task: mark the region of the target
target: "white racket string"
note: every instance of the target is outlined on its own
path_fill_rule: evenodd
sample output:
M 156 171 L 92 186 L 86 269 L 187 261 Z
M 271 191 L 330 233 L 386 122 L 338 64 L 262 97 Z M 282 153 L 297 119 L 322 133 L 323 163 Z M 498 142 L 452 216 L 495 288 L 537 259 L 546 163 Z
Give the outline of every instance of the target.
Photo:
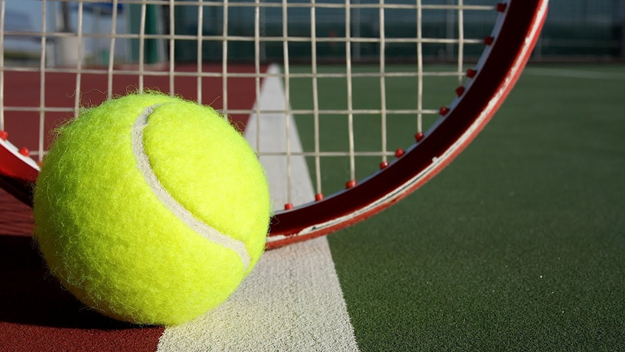
M 389 44 L 416 43 L 421 42 L 425 44 L 457 44 L 461 40 L 450 38 L 423 38 L 419 40 L 416 38 L 387 38 L 384 40 Z M 254 36 L 232 35 L 202 35 L 201 40 L 206 41 L 254 42 Z M 148 39 L 153 39 L 168 40 L 172 39 L 180 41 L 198 41 L 197 35 L 175 34 L 144 34 L 141 38 Z M 286 38 L 282 36 L 261 36 L 260 41 L 264 43 L 289 41 L 290 42 L 300 42 L 311 43 L 311 37 L 303 37 L 293 36 Z M 347 38 L 337 37 L 317 37 L 317 42 L 322 43 L 343 43 L 348 42 Z M 16 37 L 23 37 L 42 36 L 43 32 L 31 31 L 11 31 L 9 34 Z M 376 38 L 352 37 L 349 41 L 355 43 L 379 43 L 380 39 Z M 110 39 L 112 34 L 100 33 L 82 33 L 83 38 L 91 38 Z M 49 38 L 64 37 L 75 37 L 76 34 L 54 31 L 45 32 Z M 117 33 L 114 38 L 121 39 L 139 39 L 141 34 L 129 34 Z M 466 39 L 461 42 L 468 44 L 479 44 L 483 43 L 482 39 Z
M 221 39 L 222 43 L 222 100 L 222 113 L 227 116 L 232 113 L 228 109 L 228 76 L 229 78 L 228 69 L 228 35 L 229 13 L 228 9 L 231 4 L 230 4 L 228 0 L 223 0 L 223 26 L 222 28 L 223 38 Z M 232 3 L 233 6 L 237 3 Z
M 38 150 L 39 161 L 41 160 L 45 154 L 44 146 L 45 124 L 45 110 L 46 106 L 45 102 L 46 80 L 46 45 L 47 37 L 46 39 L 47 19 L 47 0 L 42 0 L 42 14 L 41 18 L 42 24 L 41 47 L 41 52 L 39 69 L 40 75 L 40 91 L 39 114 Z
M 204 11 L 203 11 L 204 7 L 202 4 L 204 0 L 200 0 L 200 4 L 198 8 L 198 14 L 197 21 L 198 19 L 197 38 L 197 54 L 196 58 L 197 62 L 197 103 L 202 105 L 202 80 L 203 62 L 202 58 L 203 52 L 202 48 L 203 48 L 202 42 L 203 28 L 202 23 L 204 23 L 204 17 L 203 19 Z
M 457 57 L 458 69 L 458 87 L 463 85 L 464 74 L 463 76 L 464 71 L 463 67 L 464 63 L 464 13 L 463 0 L 458 0 L 458 53 Z
M 352 69 L 351 36 L 351 0 L 345 0 L 345 35 L 346 43 L 345 47 L 346 53 L 346 72 L 347 94 L 347 104 L 348 134 L 349 156 L 349 166 L 350 174 L 349 178 L 350 182 L 356 180 L 356 174 L 354 136 L 353 122 L 354 124 L 353 103 L 352 75 Z
M 81 91 L 82 65 L 83 47 L 84 43 L 83 38 L 83 4 L 81 1 L 78 5 L 78 20 L 77 45 L 78 51 L 77 49 L 76 78 L 76 84 L 74 102 L 74 116 L 78 116 L 80 107 L 81 99 Z
M 116 27 L 117 19 L 117 5 L 118 0 L 113 0 L 112 17 L 111 21 L 112 25 L 111 26 L 110 41 L 108 63 L 108 68 L 107 73 L 108 77 L 107 88 L 107 98 L 110 100 L 113 96 L 113 87 L 114 69 L 115 47 L 117 35 L 117 25 Z
M 371 152 L 367 151 L 359 152 L 355 151 L 352 153 L 348 151 L 344 152 L 295 152 L 291 151 L 289 152 L 264 152 L 263 155 L 266 156 L 296 156 L 319 157 L 349 157 L 353 155 L 356 156 L 390 156 L 396 153 L 390 152 Z
M 256 123 L 255 150 L 259 156 L 262 152 L 260 147 L 261 143 L 261 109 L 260 105 L 261 87 L 261 78 L 260 55 L 261 46 L 260 45 L 260 26 L 261 28 L 260 0 L 255 0 L 254 19 L 254 49 L 254 70 L 255 78 L 254 76 L 255 90 L 255 109 Z
M 141 5 L 140 21 L 139 36 L 139 83 L 138 89 L 141 94 L 144 90 L 145 62 L 145 32 L 146 20 L 147 4 L 143 3 Z
M 284 83 L 285 105 L 285 111 L 284 116 L 285 120 L 286 150 L 286 164 L 287 178 L 286 182 L 287 198 L 287 204 L 292 204 L 292 181 L 291 148 L 291 125 L 290 112 L 291 108 L 290 103 L 290 84 L 291 80 L 290 75 L 289 45 L 288 36 L 288 11 L 287 0 L 282 0 L 282 27 L 283 39 L 282 43 L 283 47 L 283 59 Z
M 175 15 L 175 0 L 170 0 L 169 17 L 169 30 L 170 34 L 169 45 L 169 91 L 172 98 L 175 94 L 175 58 Z
M 320 123 L 319 119 L 320 115 L 319 110 L 319 96 L 318 79 L 319 77 L 317 63 L 317 39 L 316 22 L 317 24 L 316 13 L 315 0 L 311 0 L 312 7 L 310 12 L 311 20 L 311 68 L 313 109 L 314 139 L 314 144 L 315 176 L 315 189 L 317 195 L 323 195 L 322 182 L 322 177 L 320 151 Z
M 417 114 L 417 132 L 423 132 L 423 115 L 421 111 L 423 111 L 423 53 L 422 30 L 423 17 L 422 12 L 422 0 L 417 0 L 417 68 L 417 110 L 419 111 Z
M 412 71 L 404 72 L 387 72 L 383 73 L 375 72 L 351 72 L 351 78 L 377 78 L 382 77 L 386 78 L 399 77 L 418 77 L 419 73 Z M 285 75 L 280 73 L 258 73 L 230 72 L 227 77 L 236 78 L 265 78 L 274 77 L 285 78 Z M 347 73 L 322 73 L 318 72 L 315 76 L 311 73 L 295 73 L 291 72 L 290 78 L 347 78 Z M 463 76 L 464 72 L 448 71 L 426 71 L 421 74 L 424 77 L 452 77 Z M 5 67 L 3 72 L 34 72 L 39 73 L 39 68 L 31 67 Z M 49 67 L 45 70 L 50 73 L 65 73 L 74 74 L 79 72 L 76 68 Z M 83 74 L 102 75 L 107 75 L 111 72 L 105 69 L 91 68 L 83 68 L 79 71 Z M 127 75 L 132 76 L 137 76 L 137 71 L 121 67 L 113 68 L 112 72 L 117 76 Z M 154 69 L 156 70 L 146 70 L 143 76 L 152 76 L 154 77 L 165 76 L 169 77 L 171 73 Z M 224 75 L 220 72 L 214 72 L 204 71 L 199 75 L 204 78 L 220 78 Z M 194 72 L 174 72 L 174 77 L 197 77 L 198 73 Z
M 344 115 L 350 114 L 367 115 L 378 115 L 382 113 L 382 109 L 358 109 L 348 110 L 320 109 L 316 110 L 308 109 L 293 109 L 285 110 L 279 109 L 271 110 L 265 109 L 267 110 L 261 110 L 262 113 L 273 114 L 284 114 L 289 113 L 293 115 L 308 115 L 316 113 L 320 115 L 335 115 L 339 114 Z M 74 112 L 74 107 L 47 107 L 43 108 L 37 107 L 11 106 L 5 107 L 5 111 L 20 112 Z M 421 110 L 413 109 L 390 109 L 386 108 L 386 113 L 396 115 L 415 115 L 420 113 L 424 115 L 435 115 L 440 112 L 436 109 L 425 109 Z M 257 110 L 247 109 L 232 109 L 227 111 L 231 114 L 243 114 L 247 115 L 255 113 Z
M 381 121 L 381 141 L 382 163 L 387 163 L 387 128 L 386 83 L 386 66 L 385 53 L 386 49 L 385 32 L 385 15 L 384 0 L 380 0 L 379 5 L 380 5 L 379 12 L 379 38 L 380 42 L 379 49 L 379 60 L 380 68 L 379 72 L 380 90 L 380 99 L 381 111 L 380 115 Z

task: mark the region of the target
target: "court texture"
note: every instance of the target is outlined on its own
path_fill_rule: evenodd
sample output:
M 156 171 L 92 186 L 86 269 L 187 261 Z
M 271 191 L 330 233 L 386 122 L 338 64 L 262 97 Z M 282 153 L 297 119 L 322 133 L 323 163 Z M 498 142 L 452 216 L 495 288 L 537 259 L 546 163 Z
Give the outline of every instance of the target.
M 226 303 L 199 319 L 175 328 L 136 326 L 110 320 L 81 305 L 49 275 L 32 239 L 33 221 L 30 209 L 0 190 L 0 351 L 613 351 L 622 350 L 625 337 L 625 127 L 624 109 L 625 65 L 530 65 L 505 103 L 483 132 L 451 165 L 415 193 L 379 215 L 328 236 L 266 252 L 258 266 Z M 11 141 L 36 153 L 40 143 L 31 129 L 50 131 L 72 115 L 76 77 L 68 73 L 46 73 L 45 106 L 59 109 L 48 113 L 42 127 L 38 112 L 17 110 L 5 115 Z M 255 86 L 253 78 L 228 79 L 228 110 L 251 110 L 255 106 L 284 108 L 285 94 L 289 94 L 292 109 L 310 110 L 311 82 L 307 78 L 291 79 L 287 93 L 284 80 L 272 76 L 262 79 L 260 100 L 254 102 Z M 229 117 L 255 147 L 258 134 L 271 143 L 259 146 L 266 151 L 284 144 L 285 116 L 233 114 Z M 40 107 L 39 74 L 5 72 L 5 105 Z M 329 115 L 320 119 L 320 136 L 328 150 L 345 149 L 346 120 Z M 326 109 L 346 109 L 345 80 L 329 79 L 319 81 L 319 103 Z M 314 147 L 310 115 L 289 116 L 294 150 L 312 151 Z M 96 105 L 106 99 L 107 76 L 84 73 L 82 79 L 82 106 Z M 389 105 L 412 108 L 417 89 L 411 79 L 388 79 Z M 294 196 L 313 199 L 312 160 L 294 160 Z M 354 109 L 372 108 L 380 92 L 375 78 L 354 81 Z M 343 188 L 348 160 L 338 157 L 324 162 L 324 185 L 329 190 Z M 355 123 L 355 149 L 362 151 L 379 149 L 379 138 L 370 134 L 366 115 Z M 202 102 L 221 110 L 224 104 L 221 79 L 207 77 L 203 79 Z M 389 150 L 410 145 L 414 118 L 394 124 Z M 431 83 L 427 103 L 436 106 L 452 100 L 448 84 Z M 175 92 L 189 99 L 197 99 L 196 77 L 175 77 Z M 113 94 L 120 95 L 137 90 L 136 75 L 114 77 Z M 283 182 L 284 170 L 270 157 L 261 158 L 271 184 Z M 171 83 L 167 75 L 146 77 L 145 87 L 167 92 Z M 358 161 L 357 177 L 366 175 L 376 168 L 380 158 L 364 157 Z M 254 72 L 251 65 L 230 65 L 231 72 Z M 276 209 L 283 207 L 285 194 L 271 193 Z M 341 72 L 345 67 L 320 64 L 320 72 Z M 262 66 L 263 72 L 281 72 L 280 65 Z M 377 69 L 373 66 L 355 65 L 355 73 Z M 294 65 L 291 72 L 310 72 L 311 67 Z M 52 133 L 45 133 L 44 146 L 52 142 Z M 389 70 L 406 71 L 406 67 L 389 65 Z M 207 64 L 203 71 L 222 70 Z

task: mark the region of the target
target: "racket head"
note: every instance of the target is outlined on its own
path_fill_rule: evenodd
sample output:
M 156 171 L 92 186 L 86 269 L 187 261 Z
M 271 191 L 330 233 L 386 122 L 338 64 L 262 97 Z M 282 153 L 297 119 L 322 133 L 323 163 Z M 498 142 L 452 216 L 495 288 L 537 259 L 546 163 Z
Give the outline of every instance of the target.
M 275 248 L 329 234 L 373 216 L 404 198 L 430 180 L 459 155 L 482 130 L 494 115 L 515 85 L 532 53 L 547 15 L 548 0 L 511 0 L 497 4 L 499 15 L 491 35 L 484 39 L 484 51 L 477 65 L 467 72 L 469 79 L 465 85 L 456 88 L 457 98 L 448 106 L 441 107 L 439 120 L 425 133 L 415 135 L 415 143 L 394 160 L 378 172 L 361 181 L 349 180 L 346 184 L 346 190 L 321 200 L 276 213 L 267 244 L 267 248 Z
M 448 105 L 440 108 L 440 116 L 427 131 L 416 131 L 414 144 L 403 150 L 398 150 L 394 160 L 382 162 L 380 170 L 361 180 L 346 179 L 346 186 L 344 190 L 325 196 L 320 192 L 307 203 L 294 205 L 288 202 L 284 209 L 275 213 L 266 247 L 271 249 L 325 235 L 368 218 L 389 207 L 420 187 L 433 177 L 454 159 L 471 142 L 490 120 L 514 86 L 524 68 L 537 41 L 547 13 L 548 0 L 507 0 L 496 5 L 497 17 L 491 35 L 484 39 L 483 52 L 477 64 L 468 71 L 465 83 L 459 87 L 450 87 L 450 91 L 456 90 L 457 97 Z M 28 151 L 10 144 L 7 134 L 2 131 L 0 137 L 0 186 L 25 204 L 32 205 L 32 194 L 39 170 L 39 164 L 29 157 Z M 265 72 L 258 59 L 259 46 L 256 46 L 256 95 L 258 99 L 260 82 L 265 77 L 260 72 Z M 222 71 L 225 87 L 227 83 L 226 72 Z M 173 75 L 169 74 L 170 83 L 173 87 Z M 350 48 L 349 42 L 350 38 L 346 38 L 346 48 Z M 288 78 L 288 71 L 279 77 Z M 174 70 L 170 64 L 170 74 Z M 109 89 L 111 79 L 109 74 Z

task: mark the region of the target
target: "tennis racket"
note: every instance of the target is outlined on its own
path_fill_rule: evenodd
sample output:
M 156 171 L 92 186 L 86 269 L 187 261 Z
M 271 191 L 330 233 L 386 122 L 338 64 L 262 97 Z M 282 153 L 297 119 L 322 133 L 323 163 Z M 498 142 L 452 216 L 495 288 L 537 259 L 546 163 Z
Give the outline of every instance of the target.
M 530 57 L 547 14 L 547 0 L 471 1 L 467 0 L 361 1 L 220 1 L 112 1 L 106 14 L 114 24 L 124 16 L 139 27 L 119 34 L 119 25 L 110 25 L 108 32 L 84 31 L 85 19 L 93 20 L 95 0 L 68 2 L 75 31 L 48 30 L 50 4 L 59 5 L 54 1 L 41 1 L 42 31 L 36 32 L 9 28 L 6 2 L 0 3 L 0 74 L 0 187 L 30 206 L 40 164 L 53 137 L 49 131 L 61 121 L 76 115 L 81 106 L 95 104 L 129 90 L 158 89 L 210 104 L 232 118 L 233 123 L 254 131 L 250 142 L 261 158 L 274 158 L 282 166 L 284 179 L 270 186 L 283 188 L 284 198 L 273 218 L 266 248 L 274 248 L 325 235 L 373 216 L 419 188 L 458 156 L 487 124 L 513 88 Z M 36 64 L 27 65 L 6 57 L 10 38 L 40 42 Z M 265 149 L 260 130 L 272 119 L 280 121 L 282 142 L 279 148 Z M 75 56 L 64 60 L 72 64 L 50 66 L 51 41 L 55 46 L 75 45 Z M 301 181 L 292 177 L 294 167 L 303 160 L 312 190 L 304 198 L 296 193 Z M 120 63 L 115 53 L 122 41 L 130 42 L 139 63 Z M 108 57 L 87 63 L 83 55 L 95 41 L 107 48 Z M 262 104 L 264 90 L 271 80 L 284 94 L 277 104 Z M 196 33 L 178 33 L 181 12 L 196 19 Z M 154 47 L 164 57 L 149 63 Z M 360 142 L 363 137 L 377 136 L 376 142 Z M 180 53 L 192 47 L 191 61 Z M 343 177 L 340 187 L 327 179 Z M 409 94 L 410 99 L 396 100 L 396 95 Z M 341 120 L 340 132 L 332 126 Z M 135 5 L 135 12 L 121 5 Z M 20 142 L 31 147 L 16 147 Z M 366 120 L 366 129 L 359 127 Z

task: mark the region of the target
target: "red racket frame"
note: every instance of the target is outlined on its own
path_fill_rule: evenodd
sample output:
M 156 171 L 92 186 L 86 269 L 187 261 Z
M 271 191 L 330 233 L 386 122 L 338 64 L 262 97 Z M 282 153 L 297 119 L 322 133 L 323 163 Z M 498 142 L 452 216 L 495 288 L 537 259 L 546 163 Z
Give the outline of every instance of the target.
M 355 185 L 353 180 L 348 180 L 348 189 L 318 201 L 275 213 L 267 243 L 267 249 L 275 248 L 325 235 L 363 220 L 376 214 L 397 202 L 427 182 L 446 166 L 471 142 L 490 120 L 516 83 L 532 52 L 546 17 L 548 0 L 509 0 L 498 5 L 499 16 L 491 37 L 485 38 L 485 50 L 476 68 L 469 71 L 467 84 L 456 90 L 458 97 L 450 106 L 441 108 L 441 119 L 424 135 L 415 136 L 417 141 L 402 155 L 378 172 Z M 28 155 L 28 150 L 18 149 L 9 142 L 6 132 L 0 131 L 0 186 L 21 201 L 32 206 L 32 193 L 40 168 Z

